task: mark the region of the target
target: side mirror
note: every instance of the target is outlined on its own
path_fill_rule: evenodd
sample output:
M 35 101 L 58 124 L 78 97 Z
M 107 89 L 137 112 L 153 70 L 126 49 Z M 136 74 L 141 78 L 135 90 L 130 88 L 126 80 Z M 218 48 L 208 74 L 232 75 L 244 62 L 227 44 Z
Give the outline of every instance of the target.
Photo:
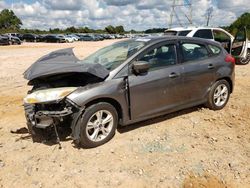
M 147 73 L 150 67 L 149 63 L 145 61 L 137 61 L 133 63 L 132 68 L 134 74 L 138 75 L 142 74 Z

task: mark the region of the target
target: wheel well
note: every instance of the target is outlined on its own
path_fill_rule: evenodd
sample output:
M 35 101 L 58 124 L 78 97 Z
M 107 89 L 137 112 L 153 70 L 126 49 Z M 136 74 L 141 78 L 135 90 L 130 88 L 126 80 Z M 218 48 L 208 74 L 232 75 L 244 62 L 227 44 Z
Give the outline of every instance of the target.
M 221 78 L 216 81 L 222 80 L 226 80 L 229 84 L 230 88 L 230 93 L 234 92 L 233 91 L 233 87 L 232 80 L 228 77 L 223 77 L 225 78 Z
M 121 120 L 123 116 L 122 115 L 122 109 L 120 103 L 115 100 L 111 98 L 98 98 L 100 99 L 96 99 L 87 103 L 85 106 L 86 108 L 94 104 L 101 102 L 106 102 L 110 104 L 115 107 L 115 108 L 117 112 L 119 120 L 120 118 Z

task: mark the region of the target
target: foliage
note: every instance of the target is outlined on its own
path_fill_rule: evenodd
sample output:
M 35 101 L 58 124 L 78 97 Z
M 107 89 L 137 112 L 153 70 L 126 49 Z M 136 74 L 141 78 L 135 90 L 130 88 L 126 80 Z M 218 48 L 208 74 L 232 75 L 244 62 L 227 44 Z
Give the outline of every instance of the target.
M 108 33 L 112 34 L 116 33 L 115 28 L 113 26 L 109 25 L 110 26 L 105 27 L 105 31 Z
M 153 29 L 149 29 L 144 32 L 148 34 L 149 33 L 162 33 L 166 30 L 168 29 L 166 28 L 151 28 Z
M 125 32 L 124 27 L 122 26 L 116 26 L 115 29 L 116 33 L 117 33 L 121 34 Z
M 250 38 L 250 13 L 245 13 L 243 14 L 235 21 L 228 27 L 229 32 L 233 34 L 237 34 L 236 33 L 239 28 L 245 27 L 247 28 L 248 38 Z
M 106 27 L 105 26 L 105 31 L 110 34 L 121 34 L 125 33 L 124 27 L 122 26 L 117 26 L 115 27 L 111 25 L 110 25 Z
M 5 9 L 0 12 L 0 29 L 3 29 L 7 30 L 5 29 L 19 30 L 21 25 L 22 25 L 22 23 L 20 19 L 15 15 L 13 11 L 8 9 Z

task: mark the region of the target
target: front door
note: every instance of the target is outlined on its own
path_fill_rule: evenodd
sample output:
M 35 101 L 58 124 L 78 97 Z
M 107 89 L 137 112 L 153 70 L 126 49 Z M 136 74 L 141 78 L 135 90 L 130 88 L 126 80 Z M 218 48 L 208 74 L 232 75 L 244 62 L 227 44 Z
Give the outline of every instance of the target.
M 145 74 L 139 75 L 131 74 L 128 79 L 129 81 L 130 98 L 131 112 L 131 116 L 132 120 L 140 119 L 144 119 L 152 116 L 157 115 L 168 109 L 172 108 L 176 106 L 182 102 L 181 97 L 182 93 L 181 88 L 181 65 L 177 63 L 176 46 L 173 42 L 172 44 L 166 43 L 162 43 L 152 47 L 142 54 L 138 55 L 138 61 L 142 61 L 147 62 L 150 66 L 149 71 Z
M 232 47 L 231 54 L 236 58 L 236 62 L 239 62 L 247 58 L 248 39 L 247 36 L 246 28 L 243 28 L 239 30 L 238 31 L 233 42 Z

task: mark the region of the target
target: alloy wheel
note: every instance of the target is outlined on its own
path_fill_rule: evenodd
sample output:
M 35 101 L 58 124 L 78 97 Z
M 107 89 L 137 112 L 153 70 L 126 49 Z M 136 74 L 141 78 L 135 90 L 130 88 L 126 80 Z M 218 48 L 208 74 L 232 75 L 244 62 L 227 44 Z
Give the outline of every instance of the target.
M 243 65 L 245 65 L 249 63 L 250 59 L 250 51 L 248 51 L 247 54 L 248 55 L 244 58 L 240 58 L 240 63 Z
M 114 118 L 110 111 L 104 110 L 100 110 L 96 112 L 89 118 L 89 119 L 87 123 L 86 130 L 86 132 L 88 139 L 94 142 L 98 142 L 104 140 L 110 133 L 114 125 Z
M 228 88 L 225 84 L 221 84 L 217 86 L 214 92 L 214 98 L 213 96 L 214 102 L 214 104 L 219 107 L 224 105 L 227 102 L 229 94 Z

